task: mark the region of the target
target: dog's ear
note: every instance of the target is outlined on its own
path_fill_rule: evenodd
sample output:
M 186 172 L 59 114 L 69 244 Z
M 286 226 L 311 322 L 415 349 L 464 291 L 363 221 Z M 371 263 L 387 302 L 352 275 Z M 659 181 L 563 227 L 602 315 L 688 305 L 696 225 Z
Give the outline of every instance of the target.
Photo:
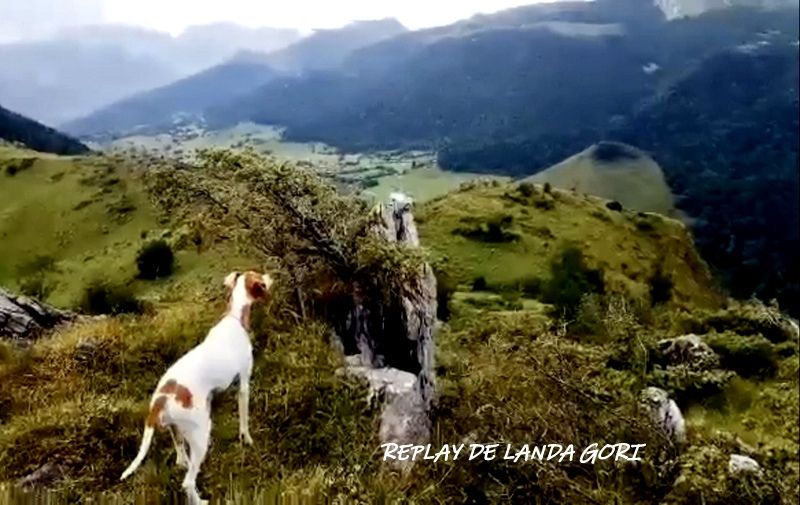
M 266 273 L 262 275 L 262 276 L 266 289 L 269 290 L 274 282 L 274 280 L 271 275 L 270 275 Z
M 238 272 L 232 272 L 226 276 L 224 280 L 224 284 L 228 289 L 232 290 L 239 275 Z

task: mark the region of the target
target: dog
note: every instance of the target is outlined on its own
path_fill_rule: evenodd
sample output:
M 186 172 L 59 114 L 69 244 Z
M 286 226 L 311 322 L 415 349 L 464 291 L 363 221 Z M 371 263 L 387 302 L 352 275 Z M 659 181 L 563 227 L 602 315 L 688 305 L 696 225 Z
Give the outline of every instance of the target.
M 250 312 L 251 306 L 268 298 L 273 280 L 269 275 L 249 271 L 244 273 L 232 272 L 223 281 L 229 292 L 228 312 L 210 331 L 204 340 L 174 363 L 161 378 L 152 396 L 139 452 L 134 460 L 121 476 L 121 480 L 126 479 L 140 466 L 148 451 L 156 429 L 167 428 L 171 435 L 177 452 L 177 464 L 188 469 L 182 485 L 191 505 L 203 504 L 196 489 L 196 479 L 209 447 L 211 426 L 211 398 L 213 393 L 228 389 L 237 377 L 239 381 L 238 393 L 239 437 L 247 446 L 253 443 L 249 430 L 249 383 L 253 366 L 252 347 L 249 336 Z

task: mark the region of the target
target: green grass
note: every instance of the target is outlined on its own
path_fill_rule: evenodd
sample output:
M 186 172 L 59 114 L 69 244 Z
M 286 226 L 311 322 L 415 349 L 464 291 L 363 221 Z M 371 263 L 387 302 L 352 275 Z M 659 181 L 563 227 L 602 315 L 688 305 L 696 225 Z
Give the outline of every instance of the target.
M 0 151 L 0 163 L 22 156 L 35 156 L 36 160 L 32 167 L 14 175 L 0 174 L 0 240 L 4 246 L 0 264 L 0 284 L 18 291 L 27 276 L 41 275 L 51 288 L 47 301 L 59 306 L 69 307 L 76 303 L 87 285 L 98 278 L 113 283 L 131 284 L 135 291 L 146 296 L 170 296 L 170 291 L 208 283 L 211 274 L 236 265 L 241 259 L 227 251 L 211 250 L 201 256 L 191 248 L 177 251 L 176 271 L 172 278 L 159 281 L 137 281 L 135 257 L 139 249 L 147 240 L 163 234 L 175 236 L 170 223 L 162 220 L 151 204 L 140 182 L 135 175 L 136 167 L 104 157 L 57 157 L 5 148 Z
M 364 401 L 365 386 L 336 374 L 343 361 L 329 341 L 329 328 L 313 320 L 299 322 L 283 312 L 280 298 L 254 311 L 252 330 L 255 361 L 250 400 L 253 447 L 242 448 L 237 439 L 236 394 L 231 390 L 215 400 L 211 449 L 198 481 L 202 495 L 228 504 L 268 501 L 359 503 L 708 503 L 723 504 L 776 503 L 775 492 L 790 504 L 798 483 L 798 342 L 772 337 L 766 345 L 782 345 L 774 377 L 732 380 L 720 397 L 684 407 L 690 442 L 679 458 L 638 411 L 635 398 L 648 379 L 649 354 L 659 339 L 680 334 L 690 325 L 700 333 L 765 331 L 756 307 L 718 309 L 710 277 L 682 223 L 653 215 L 609 211 L 601 199 L 536 186 L 521 192 L 515 184 L 474 184 L 418 207 L 422 243 L 432 250 L 458 285 L 451 304 L 452 316 L 436 335 L 437 399 L 433 410 L 432 445 L 478 442 L 532 444 L 647 443 L 646 458 L 642 465 L 482 462 L 418 463 L 408 476 L 394 473 L 380 464 L 377 409 Z M 131 283 L 153 304 L 146 313 L 87 320 L 45 336 L 26 350 L 0 342 L 0 501 L 21 500 L 8 485 L 50 461 L 62 464 L 69 478 L 57 484 L 58 500 L 75 503 L 89 501 L 155 503 L 179 496 L 183 471 L 177 468 L 169 435 L 159 433 L 142 468 L 127 482 L 117 480 L 138 449 L 150 392 L 167 366 L 201 340 L 226 307 L 221 280 L 230 269 L 259 264 L 252 258 L 240 258 L 224 247 L 179 251 L 177 274 L 163 281 Z M 55 258 L 54 279 L 77 286 L 54 291 L 53 300 L 66 299 L 99 269 L 106 279 L 131 280 L 143 230 L 151 237 L 175 224 L 163 222 L 149 205 L 134 171 L 119 161 L 110 172 L 105 159 L 41 157 L 32 167 L 0 183 L 0 229 L 3 236 L 3 283 L 16 283 L 16 265 L 37 252 Z M 606 335 L 563 334 L 546 305 L 515 288 L 549 276 L 550 262 L 566 244 L 578 245 L 591 267 L 603 266 L 609 293 L 640 300 L 656 263 L 674 280 L 678 303 L 635 314 L 632 303 L 597 311 Z M 757 478 L 730 478 L 724 469 L 737 437 L 752 445 L 765 474 Z M 136 207 L 122 220 L 110 205 L 125 196 Z M 68 226 L 78 237 L 55 246 L 52 237 Z M 502 227 L 502 233 L 453 233 L 456 229 L 488 229 L 488 223 Z M 486 291 L 471 291 L 472 280 L 485 275 Z M 3 156 L 19 156 L 21 152 L 5 150 Z M 87 197 L 98 199 L 76 209 Z
M 554 187 L 569 190 L 573 189 L 579 193 L 588 193 L 609 200 L 615 200 L 622 203 L 624 207 L 638 211 L 655 212 L 667 216 L 677 217 L 677 212 L 674 206 L 674 199 L 660 166 L 651 158 L 643 153 L 638 153 L 639 157 L 635 159 L 621 159 L 610 162 L 602 162 L 595 159 L 592 154 L 596 147 L 592 146 L 586 150 L 524 180 L 539 184 L 549 183 Z
M 535 194 L 525 197 L 515 184 L 474 184 L 467 188 L 421 206 L 417 214 L 422 243 L 434 251 L 437 257 L 445 259 L 459 284 L 470 284 L 476 277 L 483 276 L 490 285 L 511 284 L 529 279 L 547 279 L 551 261 L 566 246 L 575 245 L 582 251 L 590 267 L 604 269 L 607 289 L 641 299 L 648 294 L 648 280 L 662 261 L 666 273 L 674 283 L 675 302 L 690 304 L 716 304 L 711 277 L 707 267 L 694 250 L 688 230 L 680 222 L 657 215 L 609 211 L 601 199 L 555 189 L 546 194 L 541 186 L 536 186 Z M 511 218 L 508 232 L 519 236 L 517 241 L 491 243 L 457 233 L 460 228 L 477 226 L 491 218 Z

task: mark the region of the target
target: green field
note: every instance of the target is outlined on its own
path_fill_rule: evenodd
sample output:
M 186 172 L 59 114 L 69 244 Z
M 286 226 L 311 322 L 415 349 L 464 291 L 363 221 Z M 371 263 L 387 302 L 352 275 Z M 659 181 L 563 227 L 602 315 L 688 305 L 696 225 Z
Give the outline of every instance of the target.
M 391 192 L 398 191 L 410 194 L 418 201 L 424 201 L 444 194 L 456 188 L 463 182 L 482 177 L 477 174 L 448 172 L 440 168 L 433 153 L 421 151 L 398 152 L 340 153 L 336 149 L 321 143 L 300 143 L 283 141 L 281 129 L 250 123 L 242 123 L 233 127 L 218 131 L 205 131 L 196 127 L 184 127 L 174 132 L 151 136 L 131 136 L 115 140 L 107 144 L 93 146 L 113 152 L 135 153 L 143 151 L 160 155 L 189 159 L 197 149 L 210 148 L 251 148 L 262 154 L 313 168 L 319 173 L 331 177 L 341 185 L 357 191 L 362 190 L 367 198 L 385 199 Z

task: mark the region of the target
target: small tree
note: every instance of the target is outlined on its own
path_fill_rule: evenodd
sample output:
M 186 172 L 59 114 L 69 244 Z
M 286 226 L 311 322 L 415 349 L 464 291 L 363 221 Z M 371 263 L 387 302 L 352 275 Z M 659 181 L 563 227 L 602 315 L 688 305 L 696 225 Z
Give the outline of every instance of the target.
M 543 291 L 543 298 L 545 302 L 553 304 L 558 314 L 572 320 L 576 316 L 581 305 L 584 295 L 593 293 L 604 294 L 604 283 L 602 271 L 587 266 L 581 250 L 575 247 L 566 247 L 551 264 L 551 277 L 545 285 Z
M 155 240 L 144 245 L 137 255 L 136 262 L 140 278 L 151 280 L 159 278 L 167 277 L 172 274 L 174 267 L 174 254 L 169 244 L 163 240 Z

